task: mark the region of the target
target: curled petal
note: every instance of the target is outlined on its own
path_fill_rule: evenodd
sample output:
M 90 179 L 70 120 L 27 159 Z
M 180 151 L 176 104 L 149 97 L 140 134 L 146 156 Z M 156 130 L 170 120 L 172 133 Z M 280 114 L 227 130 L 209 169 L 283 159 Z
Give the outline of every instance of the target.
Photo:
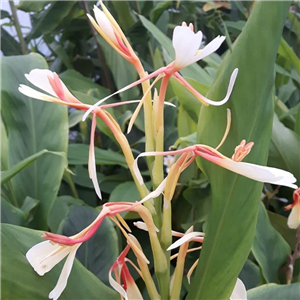
M 235 68 L 230 78 L 229 86 L 228 87 L 227 92 L 223 100 L 218 101 L 214 101 L 207 98 L 201 94 L 188 83 L 179 73 L 175 73 L 175 78 L 191 92 L 202 104 L 207 105 L 220 106 L 226 103 L 229 99 L 231 95 L 235 82 L 236 78 L 238 74 L 238 68 Z
M 204 58 L 204 57 L 208 56 L 214 52 L 219 48 L 226 38 L 225 36 L 218 36 L 213 40 L 201 50 L 199 50 L 199 53 L 195 56 L 193 61 L 192 63 Z
M 242 281 L 238 278 L 237 277 L 237 281 L 233 291 L 231 295 L 230 300 L 247 300 L 247 295 L 245 286 Z
M 168 247 L 167 251 L 169 251 L 178 247 L 185 243 L 190 241 L 194 239 L 196 237 L 203 237 L 204 235 L 204 233 L 200 232 L 189 232 L 191 233 L 186 233 L 184 236 L 179 239 L 174 243 Z
M 142 230 L 147 231 L 148 231 L 148 227 L 147 227 L 146 223 L 145 223 L 141 221 L 136 221 L 138 222 L 134 222 L 133 225 Z M 159 230 L 156 226 L 155 228 L 156 232 L 159 232 Z
M 67 284 L 68 278 L 70 274 L 73 264 L 75 257 L 76 252 L 79 247 L 82 244 L 78 244 L 72 247 L 71 246 L 71 250 L 69 256 L 68 256 L 61 273 L 59 278 L 57 284 L 54 289 L 50 292 L 49 297 L 51 299 L 56 300 L 58 299 L 65 288 Z

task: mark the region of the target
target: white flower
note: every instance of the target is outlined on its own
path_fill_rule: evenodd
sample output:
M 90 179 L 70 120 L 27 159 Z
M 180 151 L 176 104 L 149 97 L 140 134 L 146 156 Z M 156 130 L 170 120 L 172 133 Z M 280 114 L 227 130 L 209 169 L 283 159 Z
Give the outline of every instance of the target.
M 294 205 L 288 218 L 288 222 L 287 223 L 289 227 L 293 229 L 297 229 L 299 227 L 300 223 L 300 205 L 299 203 L 295 205 Z
M 76 244 L 72 246 L 65 246 L 54 243 L 49 241 L 45 241 L 38 244 L 32 247 L 26 254 L 26 258 L 37 273 L 42 276 L 49 271 L 64 258 L 68 256 L 65 263 L 57 283 L 54 289 L 50 292 L 49 297 L 51 299 L 57 300 L 67 285 L 67 281 L 72 268 L 75 255 L 77 250 L 81 244 Z
M 219 36 L 212 40 L 203 50 L 199 50 L 203 36 L 201 30 L 196 33 L 193 32 L 190 27 L 184 26 L 176 26 L 174 30 L 173 35 L 172 42 L 173 40 L 173 46 L 175 50 L 175 62 L 174 67 L 179 70 L 205 57 L 209 55 L 218 49 L 225 39 L 225 36 Z

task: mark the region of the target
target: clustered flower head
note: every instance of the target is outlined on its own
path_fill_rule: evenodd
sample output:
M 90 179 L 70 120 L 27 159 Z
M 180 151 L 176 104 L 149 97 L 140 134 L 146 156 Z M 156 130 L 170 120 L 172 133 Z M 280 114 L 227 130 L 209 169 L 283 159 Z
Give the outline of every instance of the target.
M 84 120 L 92 113 L 91 141 L 88 165 L 91 178 L 97 195 L 101 198 L 96 172 L 94 149 L 94 135 L 96 128 L 96 117 L 101 118 L 114 135 L 123 152 L 137 187 L 145 187 L 143 179 L 138 167 L 138 158 L 149 156 L 156 157 L 165 156 L 164 161 L 167 175 L 156 187 L 152 192 L 143 193 L 146 188 L 142 189 L 141 198 L 134 202 L 130 199 L 124 199 L 131 202 L 105 203 L 98 217 L 88 226 L 76 235 L 69 237 L 53 233 L 47 232 L 41 237 L 46 240 L 32 247 L 26 254 L 27 259 L 37 273 L 41 276 L 48 272 L 63 259 L 67 257 L 56 286 L 49 294 L 49 298 L 58 299 L 65 288 L 70 274 L 77 249 L 85 242 L 92 237 L 101 225 L 104 218 L 109 218 L 117 225 L 127 241 L 127 245 L 112 266 L 108 275 L 111 286 L 125 299 L 144 299 L 129 271 L 128 265 L 132 266 L 144 281 L 150 296 L 155 300 L 161 297 L 148 268 L 149 261 L 137 239 L 132 234 L 130 228 L 120 214 L 126 211 L 132 211 L 138 213 L 142 220 L 134 223 L 137 228 L 148 232 L 153 255 L 155 273 L 160 274 L 166 271 L 170 260 L 177 258 L 176 266 L 170 286 L 170 294 L 172 299 L 178 299 L 180 292 L 186 254 L 198 250 L 203 246 L 189 248 L 189 242 L 202 244 L 205 238 L 205 234 L 201 232 L 195 232 L 192 226 L 184 233 L 171 230 L 171 220 L 166 218 L 171 210 L 171 203 L 180 174 L 199 156 L 223 168 L 257 181 L 281 185 L 297 189 L 294 193 L 294 203 L 286 208 L 292 210 L 288 223 L 290 227 L 295 228 L 299 226 L 300 220 L 300 189 L 294 184 L 296 180 L 291 173 L 274 168 L 242 162 L 254 146 L 253 142 L 248 143 L 244 140 L 234 149 L 232 157 L 226 157 L 217 150 L 226 139 L 230 125 L 230 110 L 228 114 L 228 123 L 222 142 L 215 148 L 200 144 L 180 149 L 168 151 L 163 151 L 162 143 L 163 137 L 163 107 L 167 85 L 171 76 L 174 78 L 201 101 L 205 105 L 222 105 L 228 101 L 233 90 L 238 71 L 237 67 L 232 72 L 227 92 L 223 100 L 215 101 L 208 99 L 197 91 L 180 75 L 179 71 L 187 66 L 200 60 L 217 50 L 225 40 L 225 36 L 219 36 L 206 45 L 203 49 L 199 49 L 202 41 L 202 31 L 195 32 L 192 23 L 188 26 L 184 21 L 181 26 L 175 26 L 172 39 L 175 52 L 175 60 L 165 67 L 159 69 L 148 75 L 141 71 L 141 63 L 121 29 L 107 9 L 100 0 L 101 10 L 95 6 L 94 11 L 95 19 L 88 15 L 90 21 L 98 32 L 114 50 L 135 66 L 140 75 L 140 79 L 92 105 L 85 104 L 74 97 L 57 75 L 51 71 L 34 69 L 30 73 L 25 75 L 28 81 L 43 92 L 34 89 L 26 85 L 20 85 L 19 91 L 27 96 L 41 100 L 65 105 L 85 111 Z M 153 83 L 148 85 L 129 125 L 129 132 L 139 110 L 145 102 L 156 82 L 162 79 L 159 93 L 155 90 L 153 98 L 153 113 L 155 120 L 153 126 L 157 135 L 153 150 L 142 153 L 134 160 L 130 147 L 116 120 L 107 112 L 106 108 L 129 103 L 137 101 L 129 101 L 104 105 L 103 102 L 113 95 L 150 80 L 155 77 Z M 164 215 L 162 228 L 156 228 L 153 218 L 156 212 L 152 204 L 156 198 L 164 194 L 164 201 L 163 205 Z M 247 299 L 245 286 L 238 278 L 230 299 Z M 198 263 L 197 259 L 188 272 L 187 276 L 189 283 L 192 274 Z M 135 254 L 137 264 L 130 260 L 127 256 L 130 250 Z M 178 248 L 178 252 L 168 258 L 164 253 Z M 172 236 L 180 239 L 172 243 Z M 166 240 L 160 241 L 159 236 L 163 239 L 169 234 Z

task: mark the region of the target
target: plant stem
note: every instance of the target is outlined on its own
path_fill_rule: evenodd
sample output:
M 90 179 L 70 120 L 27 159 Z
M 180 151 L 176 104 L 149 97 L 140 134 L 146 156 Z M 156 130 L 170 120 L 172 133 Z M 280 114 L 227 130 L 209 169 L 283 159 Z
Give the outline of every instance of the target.
M 28 54 L 28 51 L 26 43 L 23 37 L 21 29 L 18 18 L 16 9 L 13 1 L 9 1 L 10 6 L 11 8 L 13 19 L 13 23 L 14 23 L 21 47 L 22 53 L 24 54 Z

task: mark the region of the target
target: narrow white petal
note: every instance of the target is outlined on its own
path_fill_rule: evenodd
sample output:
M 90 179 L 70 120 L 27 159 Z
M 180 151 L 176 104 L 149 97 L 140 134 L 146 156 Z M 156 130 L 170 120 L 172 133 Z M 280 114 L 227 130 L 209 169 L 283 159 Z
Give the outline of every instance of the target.
M 145 197 L 139 201 L 139 203 L 143 203 L 148 200 L 151 199 L 158 197 L 160 195 L 164 192 L 166 184 L 166 179 L 164 179 L 161 183 L 155 190 L 151 192 Z
M 297 185 L 293 184 L 297 179 L 289 172 L 280 169 L 269 167 L 243 162 L 236 162 L 229 159 L 222 159 L 217 158 L 216 163 L 225 168 L 239 174 L 257 181 L 263 182 L 267 182 L 272 184 L 285 186 L 297 189 Z
M 298 202 L 292 209 L 288 218 L 288 222 L 287 223 L 289 227 L 293 229 L 297 229 L 299 227 L 300 223 L 300 205 Z
M 117 45 L 118 45 L 118 42 L 116 38 L 112 24 L 106 16 L 104 12 L 100 10 L 97 6 L 94 6 L 94 9 L 93 9 L 97 22 L 100 27 L 113 42 Z
M 71 247 L 71 251 L 68 257 L 67 258 L 59 278 L 57 284 L 53 290 L 49 293 L 49 299 L 57 300 L 58 299 L 65 288 L 67 284 L 68 278 L 70 274 L 73 264 L 75 257 L 76 252 L 79 247 L 80 247 L 81 243 L 79 244 L 77 244 Z
M 127 300 L 128 300 L 128 297 L 126 292 L 120 284 L 113 278 L 111 274 L 111 269 L 109 272 L 109 282 L 112 287 L 121 295 Z
M 238 74 L 238 68 L 235 68 L 230 78 L 230 80 L 226 95 L 224 99 L 220 101 L 214 101 L 209 99 L 205 97 L 203 97 L 204 101 L 209 104 L 215 106 L 220 106 L 226 103 L 229 99 L 231 95 L 235 82 L 236 78 Z
M 146 223 L 145 223 L 141 221 L 136 221 L 138 222 L 133 222 L 133 225 L 142 230 L 147 231 L 148 231 L 148 227 L 147 227 Z M 156 232 L 159 232 L 159 230 L 156 226 L 155 228 Z
M 202 236 L 200 237 L 204 236 L 204 233 L 200 232 L 191 232 L 186 234 L 175 242 L 168 247 L 167 251 L 169 251 L 178 247 L 187 242 L 188 242 L 194 238 L 197 237 Z
M 71 247 L 67 247 L 63 248 L 64 247 L 58 244 L 53 244 L 49 241 L 44 241 L 34 246 L 26 252 L 26 257 L 28 261 L 37 273 L 42 276 L 53 268 L 57 264 L 67 255 L 71 252 Z M 59 250 L 60 247 L 62 250 L 53 255 L 46 258 L 49 254 L 54 253 Z
M 20 85 L 18 89 L 19 91 L 20 92 L 25 95 L 32 98 L 45 101 L 52 102 L 56 101 L 58 99 L 46 94 L 39 92 L 28 86 L 21 84 Z
M 88 162 L 88 166 L 89 176 L 92 180 L 97 196 L 101 199 L 102 199 L 102 197 L 98 181 L 96 169 L 95 155 L 94 148 L 94 137 L 96 125 L 96 114 L 94 114 L 93 117 L 92 121 L 92 125 L 90 139 L 89 158 Z
M 193 62 L 195 62 L 201 59 L 202 59 L 207 56 L 214 52 L 219 48 L 226 38 L 225 36 L 218 36 L 207 45 L 201 50 L 200 50 L 199 54 L 197 54 L 194 58 Z
M 181 26 L 176 26 L 174 30 L 173 35 L 172 42 L 173 40 L 173 46 L 175 50 L 175 68 L 181 69 L 190 64 L 194 62 L 195 55 L 199 48 L 201 44 L 202 38 L 202 33 L 203 32 L 199 31 L 195 34 L 189 27 Z
M 53 77 L 53 72 L 49 70 L 45 69 L 33 69 L 29 74 L 25 74 L 25 76 L 29 82 L 33 83 L 32 84 L 45 91 L 52 95 L 52 96 L 57 97 L 56 93 L 54 91 L 51 86 L 49 82 L 48 77 L 49 75 L 52 79 Z
M 238 278 L 237 277 L 237 281 L 233 291 L 231 295 L 230 300 L 247 300 L 247 294 L 245 286 L 242 281 Z

